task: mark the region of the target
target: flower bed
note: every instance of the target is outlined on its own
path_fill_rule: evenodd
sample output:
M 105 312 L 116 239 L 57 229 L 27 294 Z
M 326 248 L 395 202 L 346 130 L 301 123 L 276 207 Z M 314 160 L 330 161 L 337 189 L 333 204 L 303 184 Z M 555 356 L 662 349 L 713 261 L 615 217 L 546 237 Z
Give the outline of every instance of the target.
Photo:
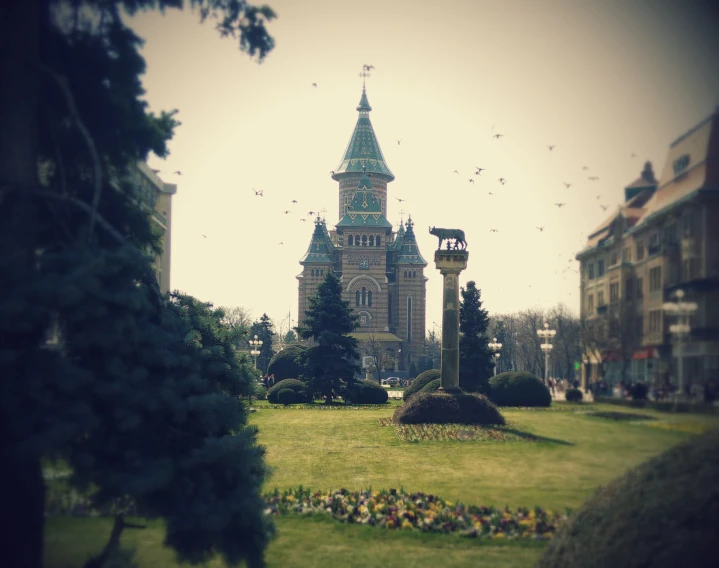
M 323 403 L 314 405 L 312 404 L 302 404 L 283 406 L 285 405 L 274 405 L 272 404 L 264 405 L 254 407 L 260 410 L 270 409 L 285 410 L 375 410 L 393 408 L 388 404 L 347 405 L 341 404 L 326 405 Z
M 521 508 L 514 510 L 454 503 L 435 496 L 422 493 L 408 493 L 394 489 L 378 491 L 322 491 L 316 492 L 300 487 L 279 493 L 278 489 L 266 496 L 268 507 L 265 512 L 269 515 L 312 514 L 328 515 L 337 521 L 376 526 L 388 529 L 412 530 L 437 533 L 453 533 L 461 536 L 491 539 L 522 539 L 543 540 L 551 538 L 555 532 L 569 517 L 569 509 L 562 514 L 537 507 L 533 509 Z
M 539 439 L 529 433 L 519 432 L 518 425 L 509 423 L 503 426 L 490 426 L 455 424 L 399 424 L 391 418 L 378 418 L 377 423 L 381 426 L 394 426 L 396 434 L 400 440 L 408 442 L 417 442 L 427 440 L 450 441 L 456 440 L 463 441 L 500 442 L 535 441 Z

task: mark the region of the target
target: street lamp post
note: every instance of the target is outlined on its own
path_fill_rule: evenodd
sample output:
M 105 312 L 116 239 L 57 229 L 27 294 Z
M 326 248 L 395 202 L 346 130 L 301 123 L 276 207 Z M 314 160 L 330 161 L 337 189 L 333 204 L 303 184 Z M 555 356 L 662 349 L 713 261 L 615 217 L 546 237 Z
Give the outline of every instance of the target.
M 549 323 L 545 321 L 544 324 L 544 329 L 537 330 L 537 334 L 539 337 L 544 339 L 544 343 L 540 345 L 542 350 L 545 354 L 545 367 L 544 380 L 545 384 L 547 383 L 548 375 L 549 356 L 553 346 L 550 341 L 556 334 L 556 330 L 549 329 Z
M 497 343 L 496 336 L 492 342 L 488 344 L 489 349 L 492 351 L 492 355 L 494 364 L 494 374 L 496 377 L 497 371 L 497 366 L 500 355 L 499 351 L 503 348 L 501 343 Z
M 263 340 L 258 340 L 258 336 L 254 334 L 254 339 L 249 340 L 248 342 L 251 347 L 250 355 L 253 357 L 254 363 L 254 368 L 257 368 L 257 359 L 261 352 L 260 350 L 263 344 Z
M 684 393 L 683 366 L 683 358 L 684 344 L 688 338 L 691 330 L 690 318 L 698 308 L 697 302 L 682 302 L 685 292 L 680 289 L 675 292 L 676 302 L 667 302 L 663 304 L 663 310 L 669 314 L 677 317 L 679 322 L 669 326 L 669 331 L 674 338 L 677 344 L 678 376 L 678 389 L 680 394 Z

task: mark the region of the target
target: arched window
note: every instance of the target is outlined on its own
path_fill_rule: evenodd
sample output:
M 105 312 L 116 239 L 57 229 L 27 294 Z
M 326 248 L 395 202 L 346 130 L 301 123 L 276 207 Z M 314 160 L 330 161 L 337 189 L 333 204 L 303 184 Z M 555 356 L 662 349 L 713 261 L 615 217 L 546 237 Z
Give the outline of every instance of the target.
M 381 240 L 380 236 L 377 236 L 375 240 L 375 243 L 377 247 L 381 246 Z
M 370 235 L 369 238 L 369 245 L 370 247 L 374 246 L 374 235 Z
M 372 292 L 370 289 L 367 294 L 367 305 L 371 307 L 372 305 Z
M 362 235 L 362 246 L 367 246 L 367 235 Z
M 412 298 L 408 296 L 407 301 L 407 333 L 406 335 L 408 343 L 412 340 Z
M 407 276 L 407 272 L 405 269 L 404 273 L 404 277 L 406 280 Z
M 349 235 L 348 240 L 348 246 L 353 246 L 353 236 L 351 235 Z
M 355 295 L 356 297 L 356 306 L 360 306 L 360 292 L 361 291 L 357 290 Z
M 366 288 L 364 287 L 362 287 L 361 292 L 361 303 L 363 306 L 366 305 Z

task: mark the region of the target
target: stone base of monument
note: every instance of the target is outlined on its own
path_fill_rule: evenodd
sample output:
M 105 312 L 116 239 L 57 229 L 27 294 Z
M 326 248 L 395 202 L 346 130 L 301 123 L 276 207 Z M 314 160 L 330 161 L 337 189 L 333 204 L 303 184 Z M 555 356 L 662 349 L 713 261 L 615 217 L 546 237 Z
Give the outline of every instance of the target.
M 502 425 L 506 423 L 496 406 L 483 395 L 465 393 L 459 389 L 450 391 L 443 389 L 432 393 L 426 392 L 419 392 L 395 411 L 393 419 L 400 424 L 462 424 L 485 425 Z

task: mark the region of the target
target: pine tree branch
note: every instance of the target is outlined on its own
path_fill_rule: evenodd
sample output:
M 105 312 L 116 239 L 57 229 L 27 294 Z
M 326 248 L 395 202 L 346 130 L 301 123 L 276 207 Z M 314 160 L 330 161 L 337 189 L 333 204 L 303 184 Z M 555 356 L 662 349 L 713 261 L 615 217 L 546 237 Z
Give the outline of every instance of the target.
M 89 234 L 92 235 L 98 215 L 98 210 L 102 187 L 102 171 L 100 159 L 95 144 L 89 131 L 81 119 L 78 112 L 73 95 L 70 89 L 66 78 L 53 70 L 41 62 L 38 62 L 38 67 L 52 78 L 56 82 L 63 94 L 72 120 L 85 140 L 93 162 L 94 191 L 90 215 Z

